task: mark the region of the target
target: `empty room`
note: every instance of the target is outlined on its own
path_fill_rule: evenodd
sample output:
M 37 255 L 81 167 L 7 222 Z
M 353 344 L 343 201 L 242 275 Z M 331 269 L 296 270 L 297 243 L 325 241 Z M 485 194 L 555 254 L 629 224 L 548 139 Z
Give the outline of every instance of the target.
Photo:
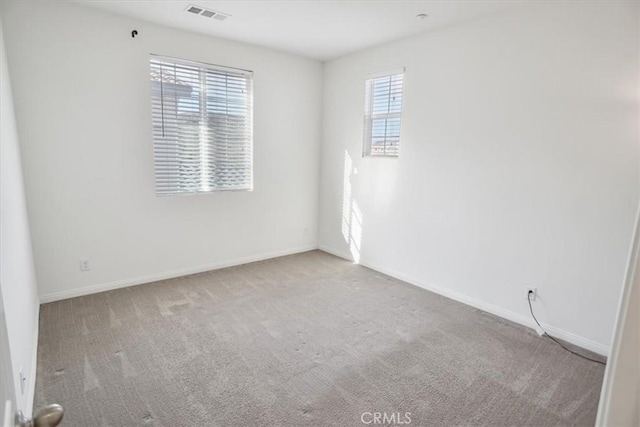
M 562 426 L 639 427 L 640 418 L 640 4 L 637 0 L 166 0 L 0 0 L 0 427 L 141 427 Z

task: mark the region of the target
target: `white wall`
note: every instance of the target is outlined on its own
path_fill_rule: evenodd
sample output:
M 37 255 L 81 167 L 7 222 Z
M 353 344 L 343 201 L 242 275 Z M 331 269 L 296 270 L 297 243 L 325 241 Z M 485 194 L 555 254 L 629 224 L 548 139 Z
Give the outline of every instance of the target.
M 318 62 L 249 45 L 179 31 L 88 8 L 56 2 L 7 2 L 5 21 L 8 57 L 16 96 L 16 113 L 21 134 L 26 184 L 40 294 L 44 301 L 245 261 L 316 248 L 317 234 L 322 65 Z M 148 59 L 150 53 L 254 70 L 254 191 L 156 198 L 154 188 Z M 78 261 L 82 258 L 90 260 L 91 271 L 80 273 Z M 134 28 L 140 33 L 134 40 L 130 33 Z
M 0 54 L 1 58 L 0 81 L 0 283 L 2 288 L 0 294 L 5 311 L 7 332 L 9 342 L 17 407 L 25 413 L 31 414 L 35 385 L 35 366 L 37 347 L 39 304 L 33 262 L 31 242 L 24 190 L 18 134 L 16 127 L 9 71 L 7 65 L 3 30 L 0 22 Z M 26 379 L 23 393 L 18 373 L 22 365 Z
M 354 254 L 364 264 L 528 325 L 529 321 L 525 285 L 537 286 L 539 297 L 534 310 L 554 334 L 604 354 L 609 349 L 638 199 L 638 2 L 543 2 L 509 9 L 491 17 L 369 49 L 325 64 L 320 229 L 320 247 L 338 254 Z M 406 67 L 404 111 L 399 159 L 361 158 L 365 75 L 371 73 Z

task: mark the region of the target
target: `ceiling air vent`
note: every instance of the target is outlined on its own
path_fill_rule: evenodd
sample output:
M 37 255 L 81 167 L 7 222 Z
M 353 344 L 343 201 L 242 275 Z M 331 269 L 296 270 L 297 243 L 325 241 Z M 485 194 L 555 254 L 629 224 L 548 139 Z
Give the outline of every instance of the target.
M 217 11 L 206 9 L 202 7 L 194 5 L 190 5 L 186 8 L 186 12 L 188 12 L 205 17 L 209 18 L 213 18 L 217 20 L 225 20 L 232 15 L 225 13 Z

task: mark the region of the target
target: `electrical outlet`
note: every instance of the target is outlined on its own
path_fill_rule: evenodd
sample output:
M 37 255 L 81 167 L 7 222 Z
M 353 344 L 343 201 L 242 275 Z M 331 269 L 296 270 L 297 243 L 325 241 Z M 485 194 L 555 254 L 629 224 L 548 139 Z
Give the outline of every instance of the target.
M 89 260 L 85 259 L 80 259 L 79 261 L 80 271 L 84 272 L 85 271 L 89 271 L 90 269 L 90 267 Z
M 525 298 L 528 300 L 532 301 L 532 302 L 536 300 L 537 296 L 537 288 L 531 287 L 526 287 L 526 294 Z M 529 296 L 529 293 L 531 290 L 532 292 L 531 296 Z

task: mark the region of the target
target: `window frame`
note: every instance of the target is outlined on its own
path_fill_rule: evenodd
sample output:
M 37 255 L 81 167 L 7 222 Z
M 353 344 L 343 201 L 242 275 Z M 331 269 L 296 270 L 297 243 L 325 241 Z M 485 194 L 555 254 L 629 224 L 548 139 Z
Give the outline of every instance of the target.
M 234 67 L 226 66 L 151 53 L 148 57 L 152 129 L 152 151 L 154 171 L 154 186 L 156 197 L 185 196 L 203 195 L 224 192 L 252 192 L 254 188 L 254 138 L 253 134 L 254 108 L 254 73 L 250 70 Z M 176 191 L 171 189 L 164 191 L 158 180 L 164 170 L 159 167 L 159 159 L 156 153 L 159 147 L 169 146 L 171 142 L 156 140 L 156 133 L 154 121 L 157 117 L 154 111 L 154 97 L 158 97 L 153 90 L 153 83 L 158 81 L 163 89 L 165 83 L 161 74 L 159 81 L 152 78 L 154 61 L 197 69 L 199 94 L 197 99 L 199 107 L 199 118 L 197 126 L 200 128 L 209 127 L 207 105 L 208 89 L 204 89 L 207 84 L 203 79 L 209 71 L 214 74 L 244 76 L 247 85 L 244 103 L 246 109 L 245 122 L 245 131 L 243 135 L 248 141 L 244 148 L 249 150 L 247 161 L 248 177 L 243 188 L 225 188 L 212 184 L 211 178 L 205 179 L 206 167 L 200 170 L 200 181 L 197 190 Z M 207 140 L 200 136 L 198 143 L 201 149 L 206 151 L 206 143 L 215 144 L 214 140 Z M 163 135 L 164 133 L 164 115 L 165 101 L 161 99 Z M 211 160 L 209 165 L 216 165 L 215 160 Z M 225 92 L 225 99 L 229 99 L 229 93 Z M 173 144 L 181 144 L 179 138 Z M 205 162 L 201 157 L 200 162 Z M 227 112 L 224 116 L 230 116 Z M 180 111 L 176 109 L 176 114 Z
M 362 157 L 379 158 L 399 158 L 400 152 L 400 148 L 403 108 L 404 110 L 405 83 L 406 71 L 404 67 L 401 68 L 370 74 L 365 77 L 365 98 L 364 127 L 362 153 Z M 398 75 L 402 75 L 402 84 L 400 112 L 373 113 L 374 95 L 375 86 L 374 81 L 378 79 L 387 77 L 391 78 Z M 390 153 L 386 154 L 386 145 L 384 154 L 372 154 L 373 138 L 373 126 L 375 120 L 388 120 L 390 119 L 399 119 L 397 154 Z

